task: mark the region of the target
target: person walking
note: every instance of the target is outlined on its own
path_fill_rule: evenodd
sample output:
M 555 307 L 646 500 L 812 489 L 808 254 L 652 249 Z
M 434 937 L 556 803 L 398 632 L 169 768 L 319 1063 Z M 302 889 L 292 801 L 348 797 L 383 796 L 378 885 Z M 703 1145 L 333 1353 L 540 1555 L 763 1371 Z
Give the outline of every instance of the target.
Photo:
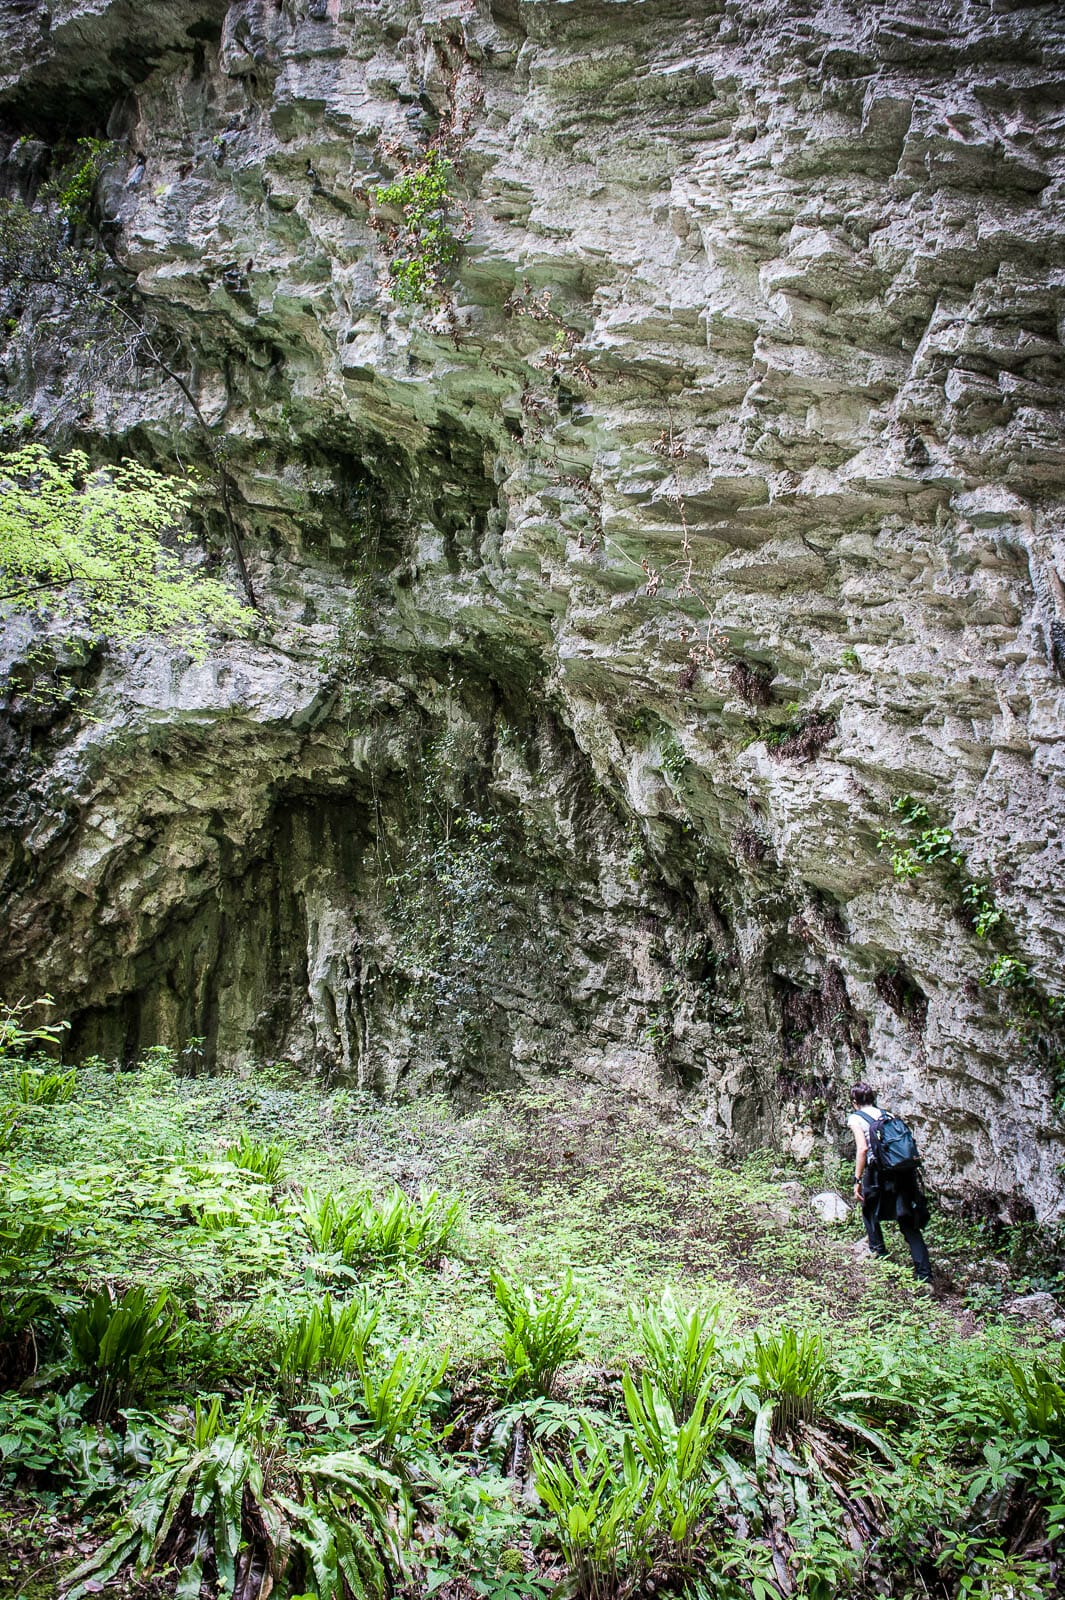
M 896 1221 L 909 1249 L 915 1277 L 926 1284 L 932 1281 L 932 1270 L 928 1251 L 921 1230 L 928 1220 L 928 1206 L 918 1178 L 916 1148 L 908 1129 L 896 1118 L 885 1119 L 885 1113 L 877 1106 L 875 1090 L 867 1083 L 856 1083 L 851 1091 L 852 1113 L 847 1120 L 856 1144 L 854 1196 L 861 1206 L 869 1248 L 874 1256 L 888 1256 L 882 1225 L 884 1221 Z M 897 1165 L 891 1161 L 892 1149 L 882 1137 L 889 1128 L 898 1128 L 912 1149 L 912 1157 Z

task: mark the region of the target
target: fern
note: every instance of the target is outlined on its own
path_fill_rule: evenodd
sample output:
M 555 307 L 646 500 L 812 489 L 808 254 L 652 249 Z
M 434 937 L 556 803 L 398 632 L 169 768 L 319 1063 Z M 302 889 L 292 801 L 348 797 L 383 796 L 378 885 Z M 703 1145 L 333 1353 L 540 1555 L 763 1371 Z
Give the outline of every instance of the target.
M 498 1273 L 493 1273 L 491 1281 L 503 1323 L 501 1342 L 507 1370 L 506 1397 L 512 1399 L 539 1395 L 551 1399 L 560 1368 L 580 1349 L 582 1327 L 579 1312 L 580 1302 L 569 1273 L 557 1289 L 544 1291 L 538 1298 L 531 1289 L 512 1285 Z
M 278 1357 L 278 1369 L 282 1385 L 291 1400 L 301 1385 L 310 1380 L 319 1379 L 327 1382 L 355 1369 L 377 1324 L 379 1313 L 377 1309 L 370 1310 L 362 1300 L 356 1300 L 335 1311 L 330 1295 L 326 1295 L 320 1304 L 311 1306 L 292 1323 L 282 1340 Z
M 691 1414 L 711 1375 L 716 1372 L 720 1360 L 717 1339 L 718 1313 L 716 1309 L 683 1311 L 677 1304 L 671 1292 L 666 1290 L 658 1308 L 649 1306 L 640 1314 L 630 1311 L 630 1320 L 642 1347 L 645 1367 L 656 1385 L 668 1398 L 678 1420 L 683 1420 Z
M 419 1351 L 402 1346 L 394 1352 L 390 1366 L 386 1371 L 374 1372 L 362 1351 L 356 1354 L 362 1404 L 384 1452 L 392 1452 L 399 1437 L 424 1435 L 426 1428 L 425 1413 L 434 1403 L 448 1364 L 448 1352 L 440 1356 L 429 1350 Z
M 163 1567 L 177 1571 L 176 1600 L 197 1600 L 205 1581 L 213 1593 L 241 1600 L 267 1595 L 284 1581 L 294 1590 L 328 1600 L 382 1600 L 401 1564 L 389 1516 L 390 1508 L 403 1502 L 404 1492 L 398 1481 L 356 1450 L 289 1457 L 281 1448 L 263 1403 L 253 1400 L 229 1423 L 217 1396 L 206 1410 L 197 1403 L 193 1438 L 176 1442 L 165 1460 L 154 1463 L 111 1538 L 68 1576 L 67 1600 L 85 1600 L 127 1569 L 143 1580 Z
M 167 1292 L 151 1298 L 144 1287 L 132 1288 L 115 1301 L 109 1286 L 92 1296 L 70 1320 L 69 1331 L 75 1365 L 95 1389 L 94 1415 L 102 1420 L 128 1403 L 147 1374 L 163 1365 L 179 1340 Z
M 53 1106 L 69 1102 L 73 1096 L 76 1083 L 76 1072 L 73 1068 L 65 1072 L 50 1071 L 37 1066 L 27 1065 L 12 1074 L 8 1084 L 8 1092 L 12 1100 L 23 1105 Z
M 270 1184 L 276 1183 L 289 1146 L 286 1141 L 263 1142 L 250 1137 L 246 1130 L 242 1130 L 236 1143 L 226 1147 L 223 1158 L 239 1170 Z
M 445 1201 L 436 1191 L 422 1192 L 414 1201 L 397 1188 L 390 1201 L 377 1204 L 368 1190 L 359 1192 L 351 1201 L 341 1205 L 331 1193 L 320 1197 L 312 1190 L 306 1190 L 300 1218 L 310 1243 L 322 1254 L 339 1256 L 345 1266 L 354 1267 L 389 1261 L 417 1261 L 428 1265 L 437 1261 L 464 1218 L 461 1200 Z

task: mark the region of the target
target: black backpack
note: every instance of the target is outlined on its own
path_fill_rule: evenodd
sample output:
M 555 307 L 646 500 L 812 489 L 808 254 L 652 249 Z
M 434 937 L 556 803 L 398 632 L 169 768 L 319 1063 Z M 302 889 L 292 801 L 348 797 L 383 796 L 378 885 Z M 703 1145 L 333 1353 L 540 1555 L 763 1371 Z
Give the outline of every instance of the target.
M 884 1177 L 892 1178 L 915 1173 L 920 1165 L 920 1158 L 916 1141 L 908 1125 L 898 1116 L 884 1114 L 877 1120 L 858 1108 L 856 1113 L 869 1124 L 867 1161 L 875 1165 Z

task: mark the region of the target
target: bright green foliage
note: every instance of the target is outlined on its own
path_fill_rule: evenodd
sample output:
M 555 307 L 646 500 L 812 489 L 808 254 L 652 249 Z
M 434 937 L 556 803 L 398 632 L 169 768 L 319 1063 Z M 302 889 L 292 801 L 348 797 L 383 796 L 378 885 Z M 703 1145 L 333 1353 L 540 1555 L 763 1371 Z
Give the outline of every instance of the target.
M 1050 1537 L 1065 1535 L 1065 1346 L 1059 1346 L 1056 1368 L 1037 1360 L 1027 1369 L 1010 1356 L 1004 1361 L 1011 1387 L 996 1398 L 1003 1427 L 984 1443 L 985 1469 L 974 1472 L 971 1486 L 974 1501 L 988 1496 L 1000 1511 L 1022 1489 L 1047 1508 L 1047 1524 Z
M 627 1371 L 622 1378 L 623 1394 L 631 1432 L 624 1445 L 637 1453 L 650 1473 L 650 1497 L 655 1507 L 655 1521 L 663 1537 L 669 1541 L 671 1564 L 689 1568 L 701 1522 L 711 1505 L 723 1471 L 707 1472 L 708 1460 L 716 1445 L 724 1414 L 722 1407 L 708 1404 L 707 1389 L 700 1390 L 686 1419 L 678 1419 L 670 1402 L 645 1373 L 638 1389 Z
M 427 150 L 417 165 L 387 185 L 377 186 L 373 192 L 376 205 L 400 209 L 403 218 L 402 229 L 391 230 L 389 244 L 393 252 L 388 266 L 392 297 L 401 304 L 429 304 L 441 298 L 446 288 L 446 279 L 459 256 L 459 241 L 455 232 L 452 164 L 435 149 Z
M 773 1429 L 784 1433 L 792 1430 L 800 1423 L 814 1420 L 835 1386 L 821 1337 L 811 1332 L 785 1328 L 764 1339 L 755 1334 L 754 1343 L 753 1374 L 762 1406 L 768 1407 Z
M 330 1381 L 355 1369 L 377 1324 L 379 1312 L 357 1299 L 335 1310 L 331 1297 L 327 1294 L 319 1304 L 310 1306 L 291 1325 L 284 1336 L 279 1350 L 278 1369 L 282 1384 L 291 1396 L 301 1384 L 311 1380 Z
M 998 987 L 1011 990 L 1023 990 L 1031 985 L 1031 976 L 1027 965 L 1019 959 L 1009 954 L 1000 954 L 991 961 L 981 978 L 981 984 L 990 987 Z
M 628 1427 L 621 1437 L 620 1454 L 611 1451 L 602 1430 L 585 1420 L 580 1439 L 560 1461 L 537 1449 L 534 1456 L 537 1491 L 556 1521 L 556 1530 L 577 1594 L 596 1600 L 636 1587 L 651 1568 L 689 1577 L 709 1554 L 706 1525 L 725 1469 L 714 1463 L 725 1413 L 701 1391 L 685 1420 L 679 1420 L 668 1398 L 645 1373 L 638 1388 L 628 1371 L 621 1380 Z
M 571 1447 L 567 1458 L 557 1462 L 539 1451 L 534 1456 L 537 1492 L 554 1519 L 556 1535 L 575 1594 L 583 1600 L 610 1600 L 619 1593 L 635 1591 L 653 1560 L 656 1506 L 650 1492 L 650 1473 L 629 1445 L 619 1469 L 613 1464 L 605 1442 L 590 1424 L 586 1424 L 581 1443 Z
M 70 1576 L 70 1600 L 80 1600 L 128 1566 L 142 1577 L 165 1565 L 178 1568 L 177 1600 L 196 1600 L 210 1565 L 217 1572 L 214 1588 L 219 1595 L 247 1597 L 267 1591 L 291 1568 L 301 1587 L 324 1600 L 383 1595 L 387 1583 L 381 1555 L 392 1539 L 385 1508 L 399 1489 L 395 1481 L 358 1452 L 310 1453 L 297 1462 L 287 1459 L 262 1403 L 252 1398 L 233 1422 L 228 1422 L 217 1397 L 206 1410 L 197 1402 L 191 1439 L 174 1441 L 133 1496 L 115 1534 Z
M 431 1350 L 400 1346 L 394 1353 L 390 1364 L 382 1369 L 375 1369 L 364 1351 L 356 1351 L 355 1357 L 363 1407 L 383 1451 L 391 1452 L 400 1438 L 424 1434 L 427 1420 L 424 1414 L 433 1407 L 448 1364 L 448 1353 L 439 1354 Z
M 150 1462 L 158 1431 L 141 1413 L 127 1412 L 121 1432 L 85 1419 L 93 1393 L 88 1385 L 76 1385 L 68 1391 L 41 1395 L 0 1395 L 0 1481 L 13 1485 L 19 1476 L 31 1472 L 52 1487 L 72 1490 L 82 1502 L 105 1499 L 142 1473 Z
M 94 1388 L 94 1415 L 105 1419 L 129 1402 L 150 1373 L 159 1369 L 172 1353 L 178 1339 L 167 1292 L 152 1298 L 144 1287 L 132 1288 L 115 1301 L 108 1286 L 91 1297 L 70 1319 L 69 1330 L 73 1356 L 77 1369 Z
M 493 1272 L 491 1281 L 503 1323 L 501 1341 L 507 1371 L 505 1392 L 509 1398 L 540 1395 L 550 1399 L 560 1370 L 580 1349 L 582 1333 L 579 1298 L 569 1274 L 557 1289 L 542 1291 L 538 1296 L 531 1288 L 511 1284 L 499 1273 Z
M 231 1562 L 234 1600 L 250 1600 L 272 1572 L 277 1600 L 301 1594 L 367 1600 L 385 1585 L 398 1595 L 471 1594 L 486 1600 L 533 1600 L 558 1589 L 560 1551 L 580 1592 L 612 1600 L 658 1592 L 700 1600 L 854 1600 L 863 1595 L 1036 1599 L 1054 1588 L 1045 1541 L 1065 1535 L 1064 1371 L 1035 1331 L 986 1324 L 958 1338 L 952 1306 L 915 1298 L 898 1270 L 878 1268 L 857 1282 L 846 1241 L 799 1217 L 785 1229 L 762 1216 L 779 1192 L 778 1157 L 722 1169 L 648 1109 L 565 1075 L 468 1108 L 431 1096 L 403 1106 L 278 1075 L 184 1077 L 160 1050 L 136 1072 L 82 1061 L 74 1099 L 51 1107 L 25 1106 L 0 1175 L 0 1477 L 30 1508 L 87 1516 L 86 1539 L 106 1541 L 77 1581 L 96 1584 L 116 1560 L 116 1593 L 141 1565 L 160 1592 L 226 1593 Z M 439 1270 L 402 1254 L 345 1265 L 331 1238 L 350 1198 L 327 1207 L 325 1250 L 309 1249 L 295 1194 L 307 1183 L 368 1197 L 412 1169 L 472 1197 L 463 1250 Z M 170 1290 L 180 1342 L 138 1374 L 157 1417 L 124 1408 L 122 1425 L 91 1422 L 97 1383 L 81 1381 L 65 1330 L 89 1286 L 108 1280 Z M 286 1192 L 277 1194 L 215 1152 L 240 1129 L 265 1146 L 286 1128 Z M 526 1293 L 565 1259 L 580 1273 L 583 1362 L 571 1361 L 568 1284 L 550 1296 Z M 504 1271 L 514 1335 L 508 1354 L 521 1380 L 503 1406 L 493 1366 L 506 1320 L 489 1269 Z M 936 1257 L 960 1277 L 961 1237 L 984 1259 L 987 1237 L 938 1217 L 932 1225 Z M 528 1333 L 562 1299 L 564 1385 L 551 1376 L 551 1341 Z M 348 1303 L 322 1286 L 358 1276 L 356 1352 L 342 1348 Z M 1026 1253 L 1011 1264 L 1027 1276 L 1057 1264 Z M 258 1386 L 239 1415 L 218 1396 Z M 0 1590 L 14 1539 L 0 1526 Z M 729 1333 L 732 1314 L 754 1323 L 759 1339 Z
M 255 1139 L 248 1134 L 246 1130 L 242 1130 L 237 1142 L 226 1147 L 224 1154 L 226 1160 L 239 1170 L 271 1184 L 277 1181 L 288 1146 L 287 1142 L 275 1140 L 267 1142 Z
M 528 1556 L 530 1536 L 540 1534 L 539 1521 L 530 1524 L 529 1508 L 514 1497 L 513 1483 L 480 1463 L 476 1475 L 470 1472 L 468 1463 L 446 1457 L 435 1460 L 428 1471 L 433 1491 L 431 1506 L 435 1530 L 414 1547 L 418 1559 L 424 1563 L 423 1594 L 431 1595 L 445 1584 L 467 1590 L 487 1600 L 534 1600 L 556 1592 L 556 1583 L 541 1574 Z
M 302 1557 L 301 1587 L 321 1600 L 374 1600 L 390 1591 L 389 1572 L 403 1567 L 389 1515 L 390 1509 L 405 1507 L 405 1492 L 399 1482 L 361 1452 L 348 1450 L 306 1455 L 294 1465 L 301 1496 L 281 1503 L 290 1520 L 287 1534 Z
M 66 628 L 126 642 L 157 633 L 201 656 L 206 652 L 208 629 L 241 630 L 252 617 L 224 584 L 189 569 L 163 541 L 170 536 L 186 544 L 193 536 L 183 527 L 190 497 L 189 486 L 130 460 L 107 468 L 92 468 L 85 453 L 76 450 L 54 460 L 42 446 L 30 444 L 0 457 L 0 600 L 15 611 L 52 616 Z
M 881 828 L 878 834 L 878 850 L 889 849 L 893 872 L 898 879 L 916 878 L 930 865 L 950 869 L 965 869 L 964 857 L 954 846 L 954 836 L 950 828 L 930 827 L 927 806 L 910 796 L 901 796 L 892 801 L 892 808 L 906 834 L 901 834 L 893 828 Z M 1004 915 L 987 884 L 967 878 L 960 885 L 961 904 L 978 938 L 985 939 L 1004 922 Z
M 52 180 L 51 189 L 58 207 L 68 222 L 78 225 L 86 222 L 96 186 L 102 172 L 113 156 L 117 148 L 112 142 L 90 137 L 81 137 L 76 142 L 73 158 Z
M 1003 1420 L 1014 1433 L 1020 1436 L 1029 1435 L 1044 1441 L 1058 1451 L 1065 1452 L 1065 1345 L 1059 1346 L 1057 1371 L 1037 1360 L 1028 1371 L 1012 1357 L 1006 1357 L 1005 1366 L 1011 1380 L 1012 1390 L 1001 1397 L 1000 1409 Z
M 890 849 L 890 857 L 894 874 L 897 878 L 908 879 L 919 876 L 928 865 L 949 862 L 961 866 L 963 857 L 952 851 L 954 836 L 949 828 L 927 826 L 929 819 L 927 807 L 910 796 L 901 796 L 892 801 L 892 808 L 908 838 L 891 829 L 881 828 L 878 834 L 878 850 Z
M 716 1310 L 704 1311 L 696 1308 L 686 1312 L 680 1307 L 671 1292 L 666 1291 L 659 1307 L 647 1306 L 641 1314 L 629 1313 L 642 1349 L 645 1367 L 657 1388 L 666 1396 L 677 1417 L 683 1420 L 692 1414 L 697 1399 L 719 1367 L 721 1356 L 718 1346 L 718 1314 Z
M 21 1061 L 37 1053 L 37 1047 L 44 1045 L 54 1047 L 60 1043 L 63 1032 L 69 1029 L 69 1022 L 63 1021 L 27 1026 L 30 1012 L 40 1007 L 52 1006 L 51 996 L 45 995 L 33 1002 L 19 1001 L 8 1005 L 0 1004 L 0 1063 L 13 1060 Z
M 1003 912 L 996 904 L 987 885 L 971 881 L 962 886 L 962 902 L 972 919 L 973 930 L 978 938 L 984 939 L 998 926 L 1003 922 Z
M 190 1196 L 186 1203 L 187 1215 L 206 1234 L 213 1235 L 260 1224 L 265 1225 L 285 1221 L 288 1214 L 285 1208 L 274 1203 L 268 1194 L 259 1189 L 249 1192 L 241 1188 L 228 1189 L 221 1185 L 205 1193 Z M 191 1166 L 187 1169 L 189 1179 L 210 1179 L 210 1170 Z M 228 1162 L 219 1165 L 230 1166 Z
M 463 1221 L 463 1208 L 460 1200 L 445 1201 L 436 1191 L 422 1191 L 416 1201 L 397 1189 L 388 1203 L 376 1204 L 370 1190 L 360 1191 L 352 1201 L 342 1205 L 331 1193 L 321 1197 L 309 1189 L 305 1192 L 301 1220 L 310 1242 L 322 1254 L 338 1256 L 346 1267 L 396 1260 L 436 1262 Z
M 76 1081 L 76 1071 L 72 1069 L 65 1072 L 50 1071 L 39 1065 L 28 1065 L 11 1074 L 5 1085 L 6 1092 L 12 1100 L 23 1105 L 52 1106 L 70 1101 L 74 1093 Z

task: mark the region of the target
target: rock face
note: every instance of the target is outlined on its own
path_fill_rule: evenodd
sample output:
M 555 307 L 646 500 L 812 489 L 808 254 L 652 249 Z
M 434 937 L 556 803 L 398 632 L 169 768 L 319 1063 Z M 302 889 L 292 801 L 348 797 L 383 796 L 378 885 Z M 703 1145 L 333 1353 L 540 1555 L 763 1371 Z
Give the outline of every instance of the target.
M 1065 17 L 1057 3 L 596 0 L 182 0 L 181 5 L 0 3 L 11 54 L 0 82 L 10 192 L 58 138 L 108 132 L 117 151 L 97 190 L 108 242 L 184 375 L 188 396 L 151 361 L 114 363 L 85 390 L 75 329 L 29 295 L 9 320 L 5 397 L 56 437 L 214 471 L 220 449 L 262 626 L 197 663 L 157 645 L 94 660 L 87 699 L 39 707 L 12 669 L 3 868 L 5 992 L 52 991 L 86 1047 L 122 1054 L 161 1038 L 227 1062 L 286 1056 L 388 1090 L 571 1066 L 687 1109 L 727 1148 L 777 1139 L 805 1157 L 839 1137 L 847 1082 L 861 1075 L 915 1125 L 936 1184 L 1061 1216 L 1063 1128 L 1051 1101 L 1065 1061 L 1053 1019 L 1065 954 L 1065 349 Z M 375 188 L 414 171 L 434 136 L 452 161 L 449 233 L 463 247 L 444 306 L 402 305 L 388 287 L 406 219 Z

